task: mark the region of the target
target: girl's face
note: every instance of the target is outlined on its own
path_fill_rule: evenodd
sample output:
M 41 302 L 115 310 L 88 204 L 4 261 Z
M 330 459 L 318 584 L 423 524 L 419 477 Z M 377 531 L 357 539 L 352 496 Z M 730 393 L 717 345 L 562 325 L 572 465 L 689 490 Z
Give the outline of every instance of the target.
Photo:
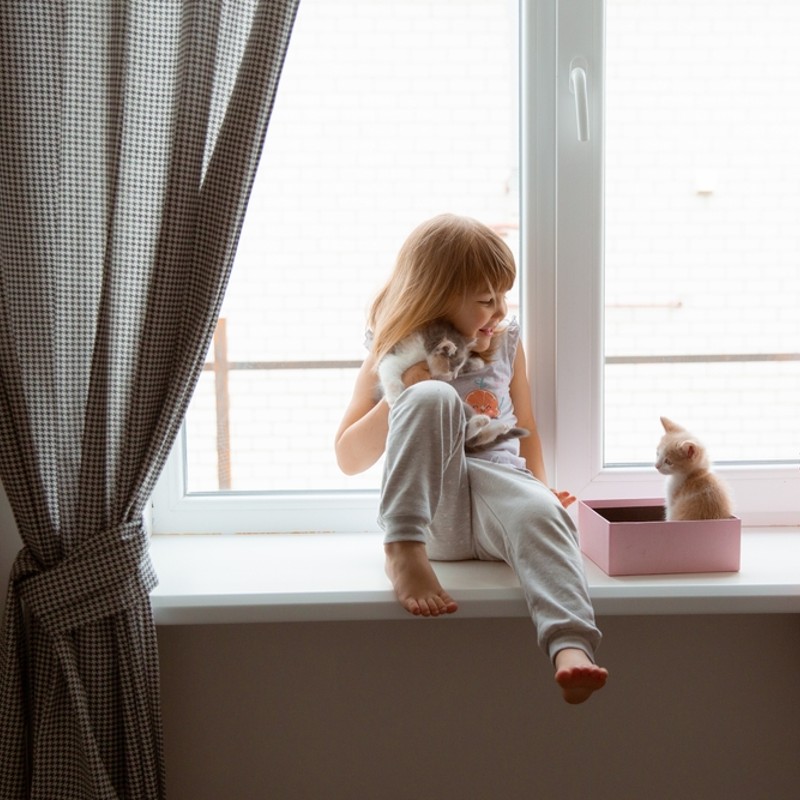
M 504 319 L 507 312 L 507 307 L 504 294 L 495 294 L 487 290 L 480 292 L 471 292 L 466 295 L 461 302 L 457 302 L 446 318 L 451 322 L 461 334 L 476 341 L 472 350 L 479 353 L 489 349 L 496 326 Z

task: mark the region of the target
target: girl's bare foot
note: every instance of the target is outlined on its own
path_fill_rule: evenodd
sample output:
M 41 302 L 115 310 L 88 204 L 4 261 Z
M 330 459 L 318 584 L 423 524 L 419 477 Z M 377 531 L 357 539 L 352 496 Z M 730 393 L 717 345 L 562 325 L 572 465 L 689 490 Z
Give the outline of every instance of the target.
M 555 663 L 556 669 L 555 680 L 561 687 L 565 701 L 572 704 L 582 703 L 588 699 L 594 691 L 601 689 L 605 684 L 608 677 L 608 671 L 594 664 L 583 650 L 575 648 L 566 648 L 559 651 L 555 657 Z
M 392 542 L 385 545 L 387 575 L 391 581 L 399 601 L 405 609 L 416 616 L 435 617 L 444 614 L 454 613 L 458 608 L 457 604 L 441 586 L 431 566 L 423 543 L 408 541 Z

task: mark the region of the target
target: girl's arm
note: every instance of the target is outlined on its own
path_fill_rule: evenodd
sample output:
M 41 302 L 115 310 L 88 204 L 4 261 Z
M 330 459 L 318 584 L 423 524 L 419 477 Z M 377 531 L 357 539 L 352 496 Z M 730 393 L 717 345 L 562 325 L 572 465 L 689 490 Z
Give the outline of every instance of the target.
M 516 418 L 519 426 L 525 428 L 530 432 L 529 436 L 520 439 L 520 455 L 525 459 L 527 467 L 543 484 L 548 485 L 541 443 L 532 407 L 530 383 L 527 374 L 527 366 L 522 343 L 519 341 L 515 354 L 512 379 L 510 385 L 510 394 Z
M 384 398 L 376 401 L 378 380 L 374 365 L 374 359 L 370 353 L 363 363 L 356 379 L 353 395 L 335 437 L 335 451 L 339 467 L 345 474 L 352 475 L 362 472 L 375 464 L 384 453 L 389 427 L 389 407 Z M 431 378 L 426 362 L 420 362 L 404 372 L 402 378 L 406 386 Z
M 548 485 L 541 443 L 532 407 L 531 392 L 523 346 L 521 342 L 517 346 L 514 362 L 513 374 L 510 386 L 510 395 L 519 426 L 528 429 L 530 433 L 527 437 L 520 439 L 520 455 L 525 459 L 527 468 L 544 484 Z M 552 490 L 564 507 L 571 505 L 576 499 L 570 492 Z
M 370 353 L 363 363 L 357 376 L 352 397 L 335 437 L 335 451 L 339 467 L 345 474 L 353 475 L 364 471 L 376 463 L 384 452 L 388 430 L 389 407 L 384 399 L 376 400 L 377 388 L 377 377 L 374 367 L 374 359 Z

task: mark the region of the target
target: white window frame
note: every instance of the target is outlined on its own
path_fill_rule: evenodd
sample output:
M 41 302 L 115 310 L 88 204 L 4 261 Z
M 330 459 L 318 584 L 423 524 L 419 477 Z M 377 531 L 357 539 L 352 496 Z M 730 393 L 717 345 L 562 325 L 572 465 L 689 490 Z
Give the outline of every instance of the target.
M 526 300 L 536 325 L 528 329 L 528 352 L 533 354 L 532 374 L 536 375 L 535 399 L 538 421 L 549 458 L 548 473 L 557 486 L 569 489 L 583 499 L 663 497 L 665 480 L 655 469 L 602 467 L 603 251 L 603 96 L 604 0 L 541 0 L 523 3 L 523 31 L 530 46 L 522 48 L 525 75 L 537 76 L 523 93 L 530 104 L 523 114 L 534 137 L 521 137 L 529 151 L 524 159 L 522 197 L 527 199 L 529 211 L 523 210 L 523 231 L 524 274 L 530 277 Z M 796 525 L 800 523 L 800 470 L 795 466 L 752 465 L 718 468 L 735 495 L 737 513 L 748 525 Z M 586 66 L 589 109 L 589 142 L 578 142 L 575 99 L 570 89 L 570 67 L 576 65 Z
M 189 533 L 362 532 L 375 530 L 379 496 L 377 490 L 322 492 L 264 492 L 186 493 L 186 453 L 184 424 L 152 496 L 151 523 L 153 534 Z
M 520 0 L 521 129 L 521 278 L 524 337 L 533 384 L 534 403 L 551 485 L 570 490 L 581 498 L 663 497 L 663 478 L 653 469 L 602 467 L 602 265 L 603 243 L 602 192 L 603 147 L 602 74 L 604 35 L 604 0 Z M 182 430 L 153 495 L 153 528 L 155 533 L 236 533 L 329 531 L 352 532 L 376 530 L 378 491 L 187 494 L 184 469 L 186 454 Z M 800 471 L 795 467 L 753 466 L 718 470 L 734 491 L 739 516 L 749 525 L 800 525 Z M 570 89 L 570 67 L 578 64 L 586 68 L 589 106 L 589 141 L 578 142 L 575 101 Z

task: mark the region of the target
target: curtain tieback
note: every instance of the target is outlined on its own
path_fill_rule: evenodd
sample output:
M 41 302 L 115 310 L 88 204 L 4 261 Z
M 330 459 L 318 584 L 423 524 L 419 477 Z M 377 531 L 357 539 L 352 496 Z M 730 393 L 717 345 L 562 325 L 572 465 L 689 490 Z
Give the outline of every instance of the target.
M 141 603 L 158 582 L 148 553 L 149 541 L 141 520 L 125 523 L 91 537 L 75 552 L 51 568 L 44 570 L 29 548 L 25 546 L 16 557 L 11 575 L 12 586 L 28 611 L 52 635 L 57 636 Z

